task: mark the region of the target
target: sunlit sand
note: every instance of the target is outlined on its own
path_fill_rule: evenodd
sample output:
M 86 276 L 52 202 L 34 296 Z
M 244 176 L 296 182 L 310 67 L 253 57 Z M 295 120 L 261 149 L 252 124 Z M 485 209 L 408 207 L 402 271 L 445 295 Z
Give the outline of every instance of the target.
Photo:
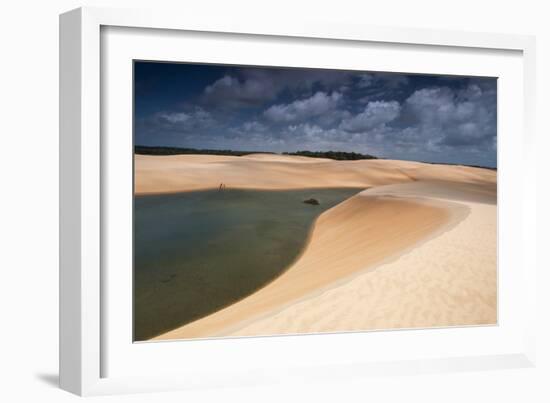
M 210 315 L 161 335 L 157 339 L 326 332 L 463 325 L 495 324 L 496 318 L 496 171 L 469 167 L 386 160 L 339 161 L 303 157 L 257 154 L 242 157 L 198 155 L 156 156 L 135 155 L 135 190 L 137 194 L 160 194 L 216 188 L 223 182 L 228 188 L 259 189 L 279 189 L 355 187 L 360 193 L 324 212 L 316 221 L 305 249 L 301 255 L 281 276 L 251 295 Z

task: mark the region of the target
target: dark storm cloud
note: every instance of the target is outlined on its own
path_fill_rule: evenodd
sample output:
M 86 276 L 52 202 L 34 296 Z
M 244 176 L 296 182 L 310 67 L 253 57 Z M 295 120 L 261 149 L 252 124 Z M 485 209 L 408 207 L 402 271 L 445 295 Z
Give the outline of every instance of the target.
M 299 149 L 357 151 L 391 158 L 489 165 L 496 165 L 496 79 L 326 70 L 180 65 L 179 87 L 169 87 L 156 93 L 136 93 L 136 143 L 204 148 L 230 148 L 242 150 L 295 151 Z M 139 77 L 136 73 L 136 87 L 141 80 L 148 83 L 152 81 L 150 76 Z M 157 100 L 158 108 L 154 108 L 152 98 Z M 162 76 L 157 76 L 155 82 L 162 82 Z M 155 72 L 149 67 L 149 76 Z
M 226 107 L 239 107 L 260 105 L 269 100 L 275 98 L 277 94 L 272 82 L 259 80 L 248 79 L 240 80 L 239 78 L 226 75 L 206 87 L 203 94 L 203 98 L 206 103 L 215 104 L 220 104 Z
M 311 95 L 312 89 L 331 90 L 343 86 L 350 81 L 352 75 L 336 71 L 285 69 L 245 68 L 233 68 L 213 83 L 205 87 L 201 100 L 207 104 L 220 106 L 225 108 L 230 107 L 257 106 L 262 105 L 283 95 Z

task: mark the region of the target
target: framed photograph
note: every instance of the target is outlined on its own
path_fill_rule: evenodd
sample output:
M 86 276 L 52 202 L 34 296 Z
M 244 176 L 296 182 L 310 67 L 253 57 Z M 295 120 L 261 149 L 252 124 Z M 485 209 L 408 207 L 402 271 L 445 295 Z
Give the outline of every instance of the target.
M 63 14 L 60 19 L 60 206 L 60 382 L 63 389 L 82 395 L 246 385 L 296 380 L 522 367 L 534 365 L 535 214 L 530 155 L 533 151 L 534 38 L 526 36 L 354 26 L 311 22 L 296 26 L 256 21 L 208 21 L 161 12 L 83 8 Z

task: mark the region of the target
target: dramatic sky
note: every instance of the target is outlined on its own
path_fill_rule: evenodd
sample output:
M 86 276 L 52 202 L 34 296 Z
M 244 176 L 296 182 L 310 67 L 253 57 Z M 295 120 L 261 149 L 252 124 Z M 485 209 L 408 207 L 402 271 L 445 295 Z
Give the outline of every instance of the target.
M 135 62 L 135 144 L 249 151 L 354 151 L 388 158 L 492 166 L 496 166 L 496 79 L 484 78 L 308 69 L 239 67 L 234 66 Z

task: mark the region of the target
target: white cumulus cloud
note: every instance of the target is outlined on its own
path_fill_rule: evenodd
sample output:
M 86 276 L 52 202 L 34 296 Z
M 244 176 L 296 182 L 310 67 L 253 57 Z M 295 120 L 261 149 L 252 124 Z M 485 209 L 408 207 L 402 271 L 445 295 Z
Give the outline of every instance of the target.
M 347 131 L 354 132 L 367 131 L 386 124 L 394 120 L 399 116 L 401 107 L 397 101 L 374 101 L 368 103 L 363 111 L 360 113 L 342 121 L 340 125 L 340 128 Z
M 338 92 L 333 92 L 329 94 L 319 91 L 310 97 L 305 99 L 300 99 L 288 104 L 281 104 L 273 105 L 264 112 L 265 117 L 274 122 L 285 122 L 285 123 L 298 121 L 321 115 L 334 110 L 337 108 L 339 103 L 342 98 L 342 94 Z

